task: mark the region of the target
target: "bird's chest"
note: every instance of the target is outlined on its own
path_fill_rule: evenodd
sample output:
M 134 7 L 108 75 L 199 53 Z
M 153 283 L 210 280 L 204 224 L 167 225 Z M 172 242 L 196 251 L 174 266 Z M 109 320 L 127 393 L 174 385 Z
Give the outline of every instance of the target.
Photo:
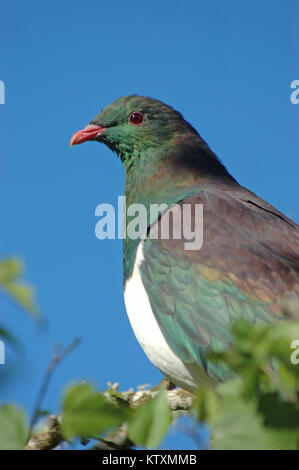
M 161 370 L 161 372 L 169 378 L 175 383 L 184 385 L 189 382 L 191 387 L 194 386 L 194 381 L 185 365 L 174 353 L 168 345 L 162 333 L 151 307 L 149 298 L 143 284 L 140 269 L 141 262 L 144 262 L 143 251 L 143 242 L 140 242 L 138 247 L 132 275 L 125 285 L 125 303 L 128 316 L 133 330 L 138 341 L 146 354 L 152 363 Z

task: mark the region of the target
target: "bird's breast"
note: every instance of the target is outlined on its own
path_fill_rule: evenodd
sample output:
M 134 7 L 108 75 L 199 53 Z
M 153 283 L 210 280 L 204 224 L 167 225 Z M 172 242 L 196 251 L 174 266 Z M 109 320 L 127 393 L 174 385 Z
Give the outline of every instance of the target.
M 190 390 L 194 390 L 201 381 L 201 378 L 204 373 L 196 364 L 185 364 L 169 347 L 162 333 L 151 307 L 150 301 L 144 286 L 140 270 L 140 267 L 144 260 L 143 250 L 144 242 L 140 242 L 138 247 L 132 275 L 126 282 L 124 295 L 126 308 L 130 323 L 137 339 L 150 361 L 166 376 L 174 383 Z

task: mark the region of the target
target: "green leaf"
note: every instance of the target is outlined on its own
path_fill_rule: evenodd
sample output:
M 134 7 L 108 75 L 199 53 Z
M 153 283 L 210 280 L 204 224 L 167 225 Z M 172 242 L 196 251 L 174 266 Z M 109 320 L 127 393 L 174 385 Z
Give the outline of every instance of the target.
M 238 399 L 233 400 L 235 401 L 227 400 L 222 401 L 222 411 L 215 421 L 212 425 L 212 431 L 213 441 L 216 449 L 233 450 L 255 450 L 296 449 L 296 441 L 298 438 L 295 433 L 289 430 L 276 431 L 268 430 L 264 427 L 262 419 L 257 413 L 255 409 L 254 404 L 250 402 L 246 403 Z
M 264 417 L 264 425 L 273 428 L 298 429 L 299 432 L 299 404 L 289 403 L 282 399 L 277 392 L 275 393 L 271 393 L 265 394 L 260 398 L 258 407 L 259 411 Z
M 211 406 L 213 395 L 210 391 L 201 392 L 197 406 L 199 420 L 205 419 L 211 428 L 213 442 L 216 448 L 221 449 L 299 449 L 299 417 L 298 390 L 299 366 L 292 357 L 299 337 L 299 324 L 289 320 L 272 324 L 254 325 L 240 319 L 232 325 L 232 344 L 230 348 L 222 353 L 214 353 L 211 359 L 224 362 L 237 374 L 238 378 L 216 387 L 217 398 L 216 402 L 216 413 Z
M 19 450 L 24 448 L 28 435 L 28 428 L 26 422 L 26 417 L 25 413 L 22 409 L 15 406 L 11 404 L 6 404 L 1 406 L 0 411 L 0 450 Z
M 23 268 L 22 264 L 18 258 L 14 257 L 10 257 L 12 258 L 7 258 L 1 261 L 0 264 L 0 283 L 4 285 L 13 281 L 19 277 L 20 277 L 23 272 Z
M 154 448 L 159 445 L 169 429 L 172 419 L 171 411 L 167 401 L 166 392 L 163 388 L 153 399 L 148 400 L 145 404 L 138 407 L 133 418 L 129 423 L 128 428 L 128 434 L 130 439 L 137 445 L 143 445 L 148 448 Z
M 299 340 L 299 323 L 287 321 L 275 326 L 271 331 L 271 338 L 272 354 L 276 357 L 293 373 L 299 378 L 299 369 L 298 364 L 293 364 L 291 360 L 291 356 L 295 349 L 291 345 L 294 341 Z
M 295 374 L 293 370 L 292 370 L 283 363 L 279 363 L 277 367 L 277 372 L 280 384 L 285 392 L 290 397 L 292 397 L 292 401 L 296 401 L 297 397 L 298 381 L 298 374 Z M 298 364 L 297 367 L 299 368 Z
M 240 397 L 242 386 L 242 380 L 237 379 L 226 384 L 222 384 L 217 389 L 221 400 L 218 414 L 213 416 L 208 422 L 211 426 L 213 443 L 216 449 L 232 450 L 285 449 L 297 449 L 299 433 L 294 429 L 283 427 L 269 427 L 275 422 L 269 418 L 270 406 L 273 406 L 273 401 L 267 400 L 262 403 L 259 410 L 254 400 L 245 400 Z M 267 427 L 265 425 L 265 416 L 267 413 L 268 419 Z
M 30 285 L 22 284 L 9 283 L 4 286 L 7 294 L 11 296 L 13 300 L 33 316 L 37 316 L 38 312 L 37 308 L 34 302 L 34 295 L 35 297 L 34 289 Z
M 30 285 L 19 281 L 20 276 L 23 274 L 23 266 L 20 260 L 15 257 L 5 259 L 0 262 L 0 285 L 5 293 L 16 303 L 25 310 L 33 316 L 36 317 L 38 316 L 38 309 L 36 305 L 34 300 L 35 294 L 33 287 Z
M 63 398 L 62 411 L 63 415 L 62 422 L 62 429 L 64 436 L 68 439 L 76 436 L 83 438 L 93 437 L 107 431 L 113 427 L 122 424 L 129 416 L 129 410 L 123 406 L 118 406 L 112 403 L 108 402 L 107 398 L 101 393 L 96 393 L 92 384 L 82 383 L 84 384 L 76 384 L 68 388 Z
M 203 386 L 198 389 L 196 397 L 193 403 L 193 407 L 196 411 L 198 421 L 203 422 L 207 422 L 219 413 L 219 398 L 216 394 L 215 390 L 208 386 Z

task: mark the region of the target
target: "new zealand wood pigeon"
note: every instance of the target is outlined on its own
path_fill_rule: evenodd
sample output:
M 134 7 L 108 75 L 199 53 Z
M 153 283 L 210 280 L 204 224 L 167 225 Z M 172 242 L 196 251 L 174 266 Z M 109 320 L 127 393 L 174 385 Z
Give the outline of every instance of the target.
M 173 108 L 155 99 L 134 95 L 120 98 L 101 111 L 86 127 L 72 136 L 71 145 L 93 140 L 104 143 L 117 154 L 123 163 L 126 177 L 125 190 L 127 206 L 134 203 L 143 204 L 150 214 L 150 204 L 167 204 L 168 208 L 189 205 L 193 226 L 197 228 L 195 207 L 203 204 L 203 245 L 197 249 L 186 249 L 184 236 L 175 237 L 177 219 L 168 215 L 170 234 L 168 238 L 161 238 L 161 225 L 170 209 L 167 209 L 154 220 L 148 219 L 146 237 L 124 239 L 124 288 L 126 309 L 136 337 L 148 357 L 172 382 L 192 391 L 203 382 L 224 380 L 231 374 L 224 366 L 208 359 L 211 352 L 224 350 L 231 342 L 230 329 L 233 320 L 242 317 L 256 324 L 299 318 L 299 226 L 272 206 L 239 184 L 231 175 L 195 129 Z M 150 236 L 155 229 L 156 236 Z

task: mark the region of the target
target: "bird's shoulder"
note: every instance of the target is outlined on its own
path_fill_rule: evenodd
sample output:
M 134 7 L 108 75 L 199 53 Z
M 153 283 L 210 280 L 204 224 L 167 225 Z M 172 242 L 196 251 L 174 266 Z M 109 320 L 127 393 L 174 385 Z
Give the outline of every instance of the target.
M 174 255 L 180 252 L 196 262 L 205 263 L 219 269 L 224 268 L 226 272 L 230 267 L 235 269 L 239 266 L 239 271 L 256 272 L 266 276 L 267 272 L 262 271 L 269 264 L 283 278 L 285 273 L 283 267 L 288 265 L 299 272 L 299 226 L 277 209 L 253 193 L 238 185 L 211 185 L 182 200 L 164 212 L 158 221 L 149 228 L 149 237 L 151 241 L 151 234 L 156 232 L 155 239 L 148 245 L 157 246 L 168 250 Z M 186 249 L 187 237 L 202 231 L 202 244 L 197 247 Z M 169 227 L 169 238 L 163 239 L 163 228 L 167 223 Z M 242 261 L 255 261 L 259 265 L 250 265 L 245 267 Z

